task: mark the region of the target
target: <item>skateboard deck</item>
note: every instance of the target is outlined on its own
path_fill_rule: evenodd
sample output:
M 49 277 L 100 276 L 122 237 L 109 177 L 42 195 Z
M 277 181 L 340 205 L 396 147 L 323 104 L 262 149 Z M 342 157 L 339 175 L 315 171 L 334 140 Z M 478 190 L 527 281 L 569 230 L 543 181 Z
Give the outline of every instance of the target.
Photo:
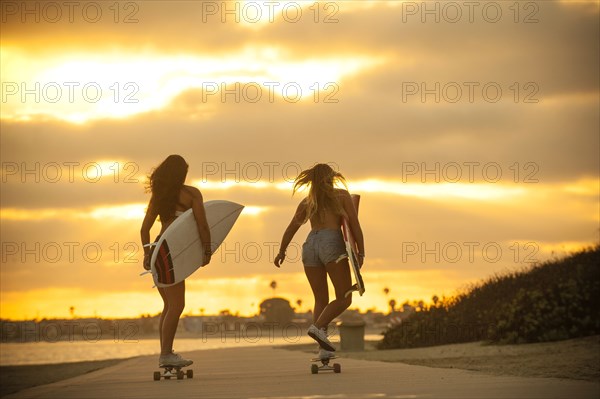
M 312 364 L 311 367 L 311 374 L 317 374 L 320 372 L 328 371 L 332 371 L 335 373 L 341 373 L 341 366 L 339 363 L 335 363 L 332 365 L 329 364 L 330 360 L 337 358 L 337 355 L 326 359 L 315 358 L 311 359 Z M 318 361 L 321 365 L 316 364 Z
M 337 356 L 332 356 L 327 359 L 323 359 L 316 357 L 318 358 L 313 358 L 312 357 L 311 362 L 318 362 L 324 360 L 329 360 L 336 359 L 339 357 Z
M 349 261 L 356 283 L 345 293 L 345 297 L 352 294 L 353 291 L 358 291 L 360 296 L 364 295 L 365 287 L 362 276 L 360 272 L 360 264 L 358 258 L 358 249 L 357 244 L 350 228 L 349 222 L 347 218 L 343 218 L 342 225 L 342 230 L 346 247 L 347 254 Z M 358 209 L 360 200 L 360 196 L 352 193 L 351 198 L 358 214 Z
M 167 380 L 173 378 L 180 380 L 186 377 L 190 379 L 193 378 L 193 370 L 188 368 L 185 372 L 181 369 L 187 366 L 175 367 L 177 366 L 158 366 L 164 370 L 163 372 L 155 371 L 153 375 L 154 380 L 157 381 L 163 378 Z

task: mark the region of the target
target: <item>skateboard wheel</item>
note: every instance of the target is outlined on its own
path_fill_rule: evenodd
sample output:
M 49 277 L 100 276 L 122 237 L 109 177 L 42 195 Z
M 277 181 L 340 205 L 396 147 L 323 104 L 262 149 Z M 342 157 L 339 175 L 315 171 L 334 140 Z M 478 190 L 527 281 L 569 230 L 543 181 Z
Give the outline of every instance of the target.
M 189 369 L 186 372 L 187 378 L 192 379 L 193 377 L 193 370 Z
M 156 381 L 160 380 L 161 376 L 161 373 L 157 371 L 153 373 L 153 379 Z
M 311 365 L 311 373 L 313 374 L 317 374 L 318 372 L 318 366 L 316 364 L 312 364 L 314 365 Z
M 341 373 L 341 365 L 337 363 L 334 363 L 333 368 L 334 368 L 334 372 L 337 373 Z
M 178 370 L 177 373 L 177 379 L 180 380 L 184 378 L 184 372 L 180 370 Z

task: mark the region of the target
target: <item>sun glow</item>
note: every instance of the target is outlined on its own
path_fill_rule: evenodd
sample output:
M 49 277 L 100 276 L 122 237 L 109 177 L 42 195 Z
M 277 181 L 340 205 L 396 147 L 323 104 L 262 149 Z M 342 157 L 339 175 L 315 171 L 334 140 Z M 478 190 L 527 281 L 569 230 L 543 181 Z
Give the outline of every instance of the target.
M 366 179 L 349 183 L 349 192 L 404 196 L 432 200 L 468 200 L 478 202 L 493 202 L 521 201 L 528 198 L 545 197 L 549 193 L 556 192 L 557 187 L 567 195 L 579 197 L 597 197 L 600 181 L 592 179 L 583 180 L 567 184 L 551 185 L 536 184 L 535 187 L 528 188 L 524 186 L 481 183 L 441 183 L 421 184 L 379 179 Z M 55 219 L 143 220 L 147 207 L 147 203 L 131 203 L 116 205 L 102 205 L 90 209 L 64 208 L 44 208 L 30 209 L 9 207 L 0 209 L 0 219 L 17 221 Z M 233 189 L 248 190 L 271 190 L 283 192 L 291 192 L 294 183 L 284 181 L 269 183 L 265 182 L 229 181 L 224 182 L 195 180 L 191 184 L 205 191 L 220 191 Z M 260 216 L 270 211 L 270 207 L 262 205 L 246 205 L 243 214 L 250 216 Z M 100 167 L 108 173 L 113 173 L 114 162 L 108 161 Z M 592 215 L 593 220 L 599 220 L 600 216 L 597 212 Z
M 521 187 L 484 183 L 437 183 L 425 184 L 375 180 L 366 180 L 349 183 L 350 191 L 359 192 L 382 193 L 432 199 L 451 199 L 456 198 L 460 199 L 483 200 L 500 200 L 522 196 L 528 191 Z
M 160 297 L 155 290 L 151 289 L 152 283 L 148 278 L 148 290 L 114 292 L 98 291 L 91 292 L 78 288 L 50 288 L 30 290 L 23 292 L 2 291 L 2 317 L 6 319 L 19 320 L 38 318 L 71 317 L 69 309 L 73 305 L 75 317 L 137 317 L 143 314 L 157 314 L 162 308 Z M 186 307 L 183 313 L 188 315 L 209 314 L 217 314 L 225 308 L 233 314 L 248 316 L 257 314 L 260 302 L 274 295 L 288 299 L 297 312 L 305 312 L 313 307 L 313 298 L 304 273 L 270 274 L 231 278 L 205 278 L 201 270 L 186 282 Z M 427 300 L 434 294 L 441 294 L 444 286 L 450 281 L 457 283 L 456 277 L 443 270 L 425 270 L 427 271 L 383 272 L 364 274 L 371 294 L 368 301 L 363 298 L 354 302 L 353 307 L 364 311 L 368 309 L 387 310 L 389 299 L 383 293 L 383 287 L 399 287 L 392 289 L 390 295 L 400 303 L 409 299 L 420 299 Z M 275 292 L 268 286 L 272 280 L 277 281 L 277 289 Z M 302 305 L 298 308 L 297 299 L 302 299 Z
M 260 216 L 260 215 L 268 210 L 268 207 L 254 206 L 245 206 L 242 212 L 244 214 L 251 216 Z
M 312 59 L 290 60 L 290 54 L 276 47 L 249 47 L 226 57 L 187 55 L 164 56 L 147 52 L 135 55 L 118 53 L 102 54 L 64 54 L 41 60 L 12 48 L 2 47 L 3 59 L 10 56 L 10 62 L 2 62 L 3 96 L 2 119 L 26 121 L 34 119 L 59 119 L 74 123 L 81 123 L 98 118 L 122 118 L 167 107 L 178 96 L 187 90 L 198 90 L 201 94 L 201 105 L 210 105 L 230 101 L 241 102 L 274 101 L 291 102 L 306 101 L 335 92 L 338 83 L 343 79 L 384 61 L 363 56 L 335 56 L 325 59 Z
M 56 208 L 32 209 L 10 208 L 2 208 L 0 214 L 0 220 L 27 221 L 39 221 L 49 219 L 67 219 L 76 220 L 80 219 L 111 220 L 143 220 L 146 210 L 147 204 L 143 203 L 126 204 L 107 206 L 101 206 L 90 209 Z
M 484 183 L 404 183 L 400 181 L 377 179 L 366 179 L 348 183 L 348 187 L 351 192 L 389 194 L 430 199 L 467 199 L 484 201 L 489 200 L 500 200 L 521 197 L 527 193 L 526 189 L 521 186 Z M 234 188 L 241 189 L 266 189 L 270 187 L 282 191 L 291 191 L 293 187 L 293 182 L 283 181 L 269 183 L 265 182 L 196 180 L 192 183 L 201 189 L 212 190 L 226 190 Z M 577 186 L 569 186 L 570 191 L 575 190 Z

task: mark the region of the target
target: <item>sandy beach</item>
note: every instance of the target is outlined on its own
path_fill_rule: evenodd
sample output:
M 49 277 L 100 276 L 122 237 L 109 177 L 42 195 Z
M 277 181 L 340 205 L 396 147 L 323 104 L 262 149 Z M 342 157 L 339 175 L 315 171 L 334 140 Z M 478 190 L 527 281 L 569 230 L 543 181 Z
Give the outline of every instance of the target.
M 194 361 L 194 379 L 153 382 L 152 373 L 157 369 L 155 356 L 144 356 L 126 360 L 55 365 L 10 367 L 2 368 L 2 396 L 9 398 L 52 398 L 163 397 L 177 391 L 181 396 L 218 398 L 253 397 L 272 398 L 337 397 L 347 398 L 370 397 L 401 397 L 522 398 L 596 398 L 600 393 L 598 355 L 600 336 L 552 343 L 502 346 L 482 345 L 478 343 L 451 345 L 417 349 L 377 351 L 370 342 L 365 352 L 339 352 L 342 374 L 311 375 L 309 360 L 315 345 L 290 345 L 271 348 L 267 346 L 208 350 L 187 353 Z

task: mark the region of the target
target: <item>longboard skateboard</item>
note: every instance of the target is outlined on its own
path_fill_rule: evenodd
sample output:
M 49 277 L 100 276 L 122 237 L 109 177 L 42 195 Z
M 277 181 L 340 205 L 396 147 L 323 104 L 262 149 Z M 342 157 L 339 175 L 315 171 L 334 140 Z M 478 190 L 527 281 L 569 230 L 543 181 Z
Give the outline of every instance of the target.
M 316 358 L 310 359 L 314 364 L 311 365 L 311 374 L 318 374 L 321 370 L 321 372 L 326 371 L 334 371 L 334 373 L 341 373 L 341 365 L 338 363 L 334 363 L 333 366 L 329 365 L 330 360 L 338 358 L 335 356 L 326 359 Z M 317 362 L 321 362 L 321 366 L 315 363 Z
M 350 265 L 351 266 L 356 283 L 345 293 L 345 297 L 351 295 L 353 291 L 358 291 L 360 296 L 364 295 L 365 287 L 362 276 L 360 272 L 360 264 L 358 258 L 358 247 L 349 225 L 349 222 L 347 218 L 343 218 L 342 229 L 346 250 Z M 358 211 L 360 196 L 356 194 L 352 194 L 351 196 L 356 210 Z
M 172 366 L 158 366 L 164 370 L 163 372 L 155 371 L 153 375 L 154 380 L 157 381 L 162 378 L 167 379 L 175 378 L 179 380 L 183 379 L 185 376 L 189 379 L 193 378 L 193 370 L 188 368 L 185 372 L 181 369 L 186 366 L 178 366 L 180 367 Z

